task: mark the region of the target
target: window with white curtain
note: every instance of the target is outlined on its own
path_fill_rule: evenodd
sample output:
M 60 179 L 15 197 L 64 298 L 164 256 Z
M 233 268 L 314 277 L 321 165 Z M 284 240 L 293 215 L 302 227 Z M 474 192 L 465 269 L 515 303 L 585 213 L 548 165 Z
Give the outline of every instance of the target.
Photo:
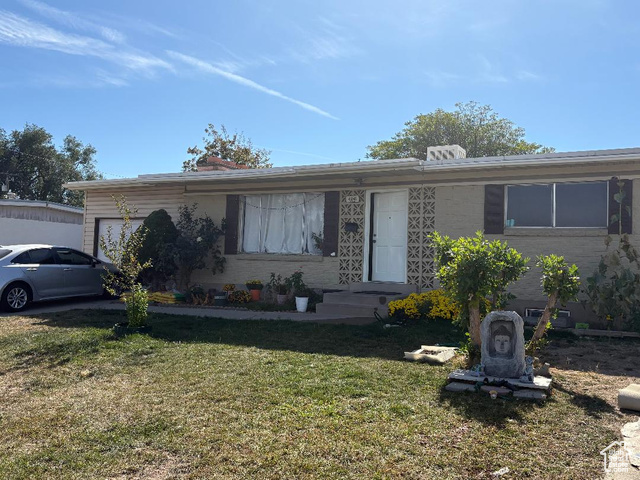
M 242 210 L 240 229 L 242 251 L 246 253 L 301 254 L 309 254 L 318 255 L 322 254 L 319 244 L 323 238 L 324 220 L 324 193 L 291 193 L 282 194 L 249 195 L 242 197 Z

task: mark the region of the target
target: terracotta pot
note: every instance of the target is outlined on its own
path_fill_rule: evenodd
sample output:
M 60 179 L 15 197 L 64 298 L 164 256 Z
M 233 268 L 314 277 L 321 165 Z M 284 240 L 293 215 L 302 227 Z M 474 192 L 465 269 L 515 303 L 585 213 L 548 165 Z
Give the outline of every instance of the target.
M 253 301 L 260 301 L 261 294 L 261 290 L 259 289 L 251 289 L 250 292 L 252 300 Z

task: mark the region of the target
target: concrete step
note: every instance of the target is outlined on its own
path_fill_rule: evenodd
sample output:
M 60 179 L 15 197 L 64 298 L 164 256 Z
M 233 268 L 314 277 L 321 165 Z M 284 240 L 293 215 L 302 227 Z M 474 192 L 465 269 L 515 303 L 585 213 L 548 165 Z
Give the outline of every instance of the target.
M 403 294 L 391 295 L 364 293 L 357 293 L 346 291 L 344 292 L 325 293 L 323 297 L 323 303 L 328 304 L 358 305 L 363 306 L 382 307 L 386 308 L 389 302 L 395 300 L 407 297 Z
M 352 292 L 364 292 L 377 291 L 379 292 L 400 294 L 406 296 L 412 293 L 418 293 L 418 289 L 417 285 L 403 283 L 387 282 L 359 282 L 357 283 L 350 284 L 349 289 Z
M 386 316 L 387 312 L 386 306 L 379 308 L 374 306 L 328 303 L 321 303 L 316 305 L 316 313 L 323 315 L 342 315 L 346 317 L 355 317 L 374 318 L 374 312 L 377 310 L 382 317 Z

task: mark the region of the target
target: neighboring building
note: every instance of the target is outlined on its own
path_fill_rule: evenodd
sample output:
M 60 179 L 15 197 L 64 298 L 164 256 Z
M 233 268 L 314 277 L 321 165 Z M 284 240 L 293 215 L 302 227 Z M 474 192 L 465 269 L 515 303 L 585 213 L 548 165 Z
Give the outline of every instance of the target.
M 565 256 L 568 261 L 577 263 L 584 279 L 594 271 L 605 249 L 605 237 L 618 232 L 618 225 L 608 225 L 612 214 L 619 213 L 619 205 L 612 198 L 619 190 L 618 178 L 623 180 L 624 197 L 622 228 L 637 245 L 638 235 L 632 231 L 632 210 L 640 211 L 632 191 L 640 176 L 640 149 L 626 149 L 464 159 L 464 150 L 457 146 L 431 148 L 426 161 L 414 158 L 246 170 L 217 169 L 213 160 L 203 172 L 145 175 L 136 178 L 70 183 L 68 188 L 87 192 L 83 250 L 98 255 L 97 239 L 107 224 L 117 224 L 117 213 L 111 196 L 123 194 L 139 210 L 139 222 L 156 209 L 165 208 L 175 220 L 179 205 L 197 203 L 200 212 L 209 214 L 218 224 L 225 217 L 228 231 L 224 242 L 225 272 L 214 277 L 208 269 L 196 273 L 194 280 L 203 284 L 242 283 L 251 278 L 268 280 L 270 271 L 285 275 L 302 268 L 307 282 L 313 287 L 342 288 L 357 282 L 396 282 L 414 284 L 423 289 L 434 288 L 433 255 L 426 236 L 435 230 L 453 237 L 471 235 L 482 229 L 489 237 L 504 240 L 534 261 L 537 255 L 554 253 Z M 543 306 L 539 272 L 535 267 L 511 289 L 518 298 L 516 308 Z M 588 313 L 580 306 L 572 306 L 573 313 L 582 318 Z
M 48 244 L 73 247 L 79 249 L 83 248 L 83 209 L 50 202 L 12 199 L 0 199 L 0 245 L 23 244 Z

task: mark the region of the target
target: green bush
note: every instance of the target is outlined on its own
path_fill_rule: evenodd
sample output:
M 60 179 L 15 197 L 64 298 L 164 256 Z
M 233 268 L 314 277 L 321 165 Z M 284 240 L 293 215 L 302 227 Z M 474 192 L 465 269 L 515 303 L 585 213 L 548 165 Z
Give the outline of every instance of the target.
M 148 292 L 139 284 L 135 284 L 130 291 L 125 297 L 125 301 L 127 318 L 129 323 L 128 328 L 137 328 L 142 326 L 145 324 L 148 314 Z
M 480 304 L 489 297 L 493 307 L 502 307 L 507 297 L 506 290 L 509 284 L 517 280 L 526 272 L 529 259 L 524 257 L 513 248 L 509 248 L 506 242 L 485 239 L 482 232 L 477 232 L 475 237 L 462 237 L 456 240 L 435 232 L 430 236 L 435 253 L 436 273 L 444 290 L 461 308 L 460 320 L 468 319 L 469 331 L 473 344 L 481 346 L 480 326 L 481 318 Z
M 164 284 L 177 270 L 174 255 L 172 255 L 172 248 L 178 236 L 178 231 L 169 214 L 163 209 L 152 212 L 144 221 L 143 226 L 148 230 L 140 249 L 139 256 L 141 262 L 144 263 L 150 261 L 153 265 L 142 273 L 145 282 L 151 284 L 153 290 L 158 290 L 160 285 Z

